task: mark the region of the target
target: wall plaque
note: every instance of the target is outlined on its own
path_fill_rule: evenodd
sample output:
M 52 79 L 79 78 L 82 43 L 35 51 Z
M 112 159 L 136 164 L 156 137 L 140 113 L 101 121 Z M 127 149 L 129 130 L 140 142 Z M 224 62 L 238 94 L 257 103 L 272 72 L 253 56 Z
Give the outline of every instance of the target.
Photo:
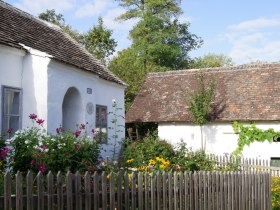
M 94 106 L 93 103 L 89 102 L 88 104 L 87 102 L 86 109 L 88 114 L 91 115 L 92 114 L 94 110 Z

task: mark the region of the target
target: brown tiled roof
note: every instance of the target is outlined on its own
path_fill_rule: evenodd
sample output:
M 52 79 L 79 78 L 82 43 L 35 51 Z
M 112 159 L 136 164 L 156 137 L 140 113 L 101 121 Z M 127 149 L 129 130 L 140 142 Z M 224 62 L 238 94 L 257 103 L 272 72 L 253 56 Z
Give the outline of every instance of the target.
M 57 60 L 74 66 L 85 71 L 93 72 L 102 78 L 122 85 L 127 85 L 114 75 L 104 66 L 101 63 L 85 50 L 85 48 L 78 43 L 60 29 L 59 27 L 53 26 L 37 18 L 14 7 L 0 0 L 0 43 L 14 47 L 19 47 L 21 44 L 46 53 L 52 56 Z
M 215 94 L 213 102 L 213 109 L 211 112 L 212 121 L 232 121 L 236 120 L 243 121 L 247 121 L 280 120 L 280 63 L 273 63 L 269 64 L 264 64 L 246 65 L 224 68 L 201 69 L 205 74 L 205 78 L 213 78 L 216 82 Z M 191 114 L 188 110 L 188 98 L 196 88 L 197 84 L 197 78 L 200 72 L 199 70 L 182 70 L 159 73 L 153 73 L 149 74 L 138 95 L 135 99 L 131 107 L 126 115 L 126 123 L 137 122 L 193 122 L 193 118 Z

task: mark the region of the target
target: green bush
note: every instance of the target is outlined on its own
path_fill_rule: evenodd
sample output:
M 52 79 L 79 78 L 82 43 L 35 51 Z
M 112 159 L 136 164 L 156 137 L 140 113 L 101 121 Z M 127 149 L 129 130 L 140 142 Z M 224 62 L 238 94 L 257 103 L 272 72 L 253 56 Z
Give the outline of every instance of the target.
M 272 192 L 272 209 L 275 210 L 280 210 L 280 177 L 272 177 L 272 184 L 271 188 Z
M 74 133 L 70 132 L 62 132 L 61 128 L 57 128 L 57 135 L 48 135 L 42 126 L 42 122 L 31 118 L 33 122 L 37 122 L 39 125 L 34 124 L 31 128 L 24 129 L 16 132 L 12 138 L 8 140 L 11 146 L 11 151 L 9 154 L 9 159 L 10 161 L 9 166 L 15 174 L 17 171 L 26 172 L 30 170 L 36 173 L 40 171 L 44 173 L 48 171 L 56 172 L 60 171 L 65 172 L 69 171 L 73 172 L 78 171 L 84 172 L 85 171 L 92 171 L 96 170 L 96 165 L 99 155 L 99 151 L 98 144 L 90 137 L 89 137 L 85 131 L 85 125 L 81 125 L 79 130 Z
M 158 139 L 155 133 L 150 133 L 141 141 L 130 142 L 128 139 L 125 144 L 125 148 L 122 154 L 121 166 L 126 169 L 130 170 L 151 171 L 156 170 L 160 170 L 187 171 L 196 171 L 200 170 L 207 171 L 220 170 L 225 171 L 236 170 L 238 166 L 230 163 L 221 167 L 217 167 L 216 161 L 211 159 L 202 150 L 194 151 L 191 149 L 186 147 L 186 144 L 182 143 L 176 148 L 167 142 L 163 140 Z

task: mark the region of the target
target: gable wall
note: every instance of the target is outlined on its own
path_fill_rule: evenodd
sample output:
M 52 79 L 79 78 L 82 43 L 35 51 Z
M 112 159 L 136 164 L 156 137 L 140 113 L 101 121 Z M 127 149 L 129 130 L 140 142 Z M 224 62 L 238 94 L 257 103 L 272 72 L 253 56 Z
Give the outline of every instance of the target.
M 237 143 L 238 135 L 234 134 L 234 132 L 231 123 L 213 123 L 203 126 L 203 135 L 206 140 L 206 152 L 213 153 L 219 155 L 231 154 L 237 147 Z M 187 147 L 191 147 L 196 150 L 201 148 L 201 142 L 200 127 L 196 125 L 187 124 L 181 123 L 158 123 L 158 134 L 161 139 L 165 139 L 174 145 L 178 144 L 182 140 L 187 143 Z M 269 159 L 272 157 L 280 157 L 280 142 L 276 142 L 270 143 L 267 141 L 262 143 L 255 142 L 249 146 L 251 147 L 245 147 L 243 153 L 243 157 L 256 157 L 265 159 Z M 256 124 L 258 128 L 266 129 L 270 128 L 274 128 L 276 131 L 280 131 L 280 122 L 258 122 Z
M 124 117 L 124 87 L 111 82 L 106 81 L 91 73 L 85 72 L 71 66 L 54 61 L 52 61 L 48 67 L 48 100 L 47 104 L 49 112 L 48 113 L 48 131 L 51 133 L 55 133 L 57 128 L 62 125 L 63 117 L 62 106 L 64 97 L 68 89 L 72 87 L 76 88 L 81 96 L 82 102 L 81 122 L 75 122 L 78 124 L 82 123 L 86 124 L 87 131 L 90 136 L 92 130 L 95 126 L 95 117 L 96 105 L 102 105 L 107 106 L 107 111 L 112 112 L 112 101 L 114 98 L 122 109 L 120 114 Z M 113 146 L 113 139 L 108 141 L 108 145 L 102 145 L 103 149 L 102 154 L 103 158 L 111 155 L 110 151 Z M 88 114 L 86 110 L 87 103 L 92 103 L 94 108 L 92 114 Z M 119 136 L 118 141 L 123 139 L 125 134 L 123 126 L 122 131 Z M 108 127 L 112 126 L 111 121 L 111 114 L 108 117 Z M 108 129 L 108 137 L 110 137 L 114 134 L 113 131 Z M 124 119 L 119 119 L 119 123 L 124 126 Z M 87 88 L 91 88 L 92 94 L 87 94 Z M 119 151 L 120 147 L 116 149 Z

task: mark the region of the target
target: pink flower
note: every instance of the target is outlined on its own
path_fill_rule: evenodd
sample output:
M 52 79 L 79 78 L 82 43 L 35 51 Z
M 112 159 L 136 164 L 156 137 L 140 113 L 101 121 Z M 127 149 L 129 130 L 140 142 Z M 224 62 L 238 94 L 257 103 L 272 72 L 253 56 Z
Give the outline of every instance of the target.
M 79 145 L 78 143 L 76 146 L 75 144 L 75 149 L 79 151 L 81 147 L 80 143 Z
M 34 114 L 30 114 L 29 116 L 30 120 L 31 118 L 32 120 L 37 118 L 37 115 L 33 113 Z
M 37 119 L 37 121 L 36 122 L 40 125 L 44 123 L 44 120 L 42 119 Z
M 95 138 L 97 133 L 95 130 L 96 129 L 92 129 L 93 138 Z
M 81 133 L 81 131 L 77 131 L 74 133 L 77 138 Z
M 44 144 L 40 147 L 44 150 L 48 149 L 46 148 L 48 147 Z
M 40 163 L 39 170 L 40 171 L 43 173 L 46 171 L 46 166 L 43 162 L 41 165 Z
M 14 129 L 10 128 L 7 130 L 7 133 L 11 134 L 13 130 Z
M 32 161 L 31 159 L 30 166 L 33 167 L 34 166 L 36 162 L 35 162 L 34 158 Z
M 58 134 L 59 134 L 63 132 L 63 131 L 62 127 L 58 127 L 60 128 L 56 128 L 57 135 Z
M 80 127 L 78 127 L 82 130 L 86 129 L 85 128 L 85 124 L 80 124 Z

